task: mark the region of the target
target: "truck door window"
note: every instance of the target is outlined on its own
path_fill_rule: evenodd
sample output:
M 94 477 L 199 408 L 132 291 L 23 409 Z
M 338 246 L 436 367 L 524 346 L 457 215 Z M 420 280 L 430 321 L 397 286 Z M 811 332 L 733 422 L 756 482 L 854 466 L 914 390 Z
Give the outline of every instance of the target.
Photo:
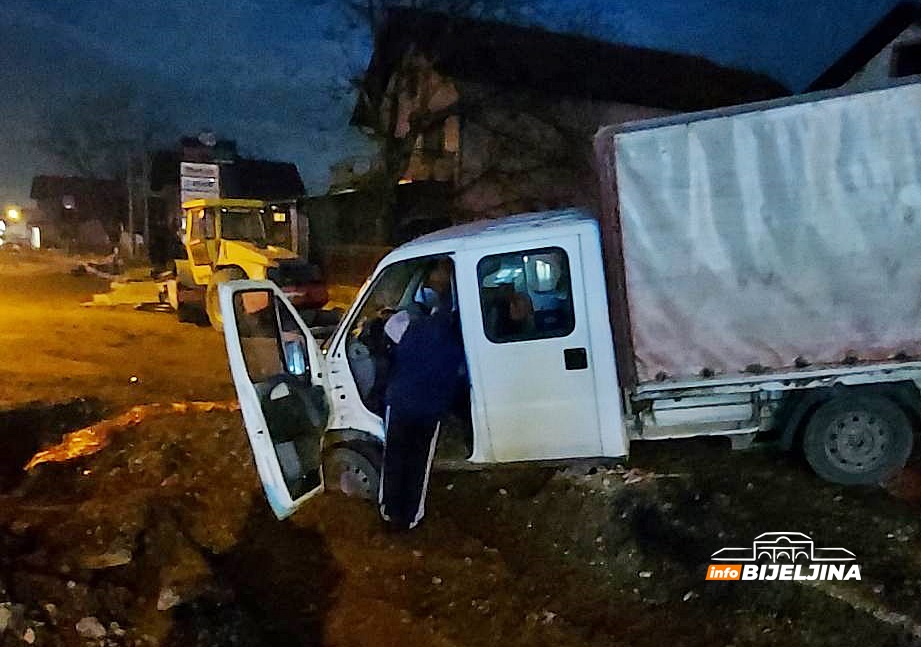
M 239 292 L 234 298 L 234 303 L 241 347 L 249 376 L 254 382 L 260 382 L 284 372 L 283 356 L 278 333 L 277 310 L 273 293 L 266 291 Z
M 488 256 L 481 259 L 477 267 L 484 334 L 493 343 L 503 343 L 568 336 L 575 326 L 568 258 L 563 248 L 552 247 Z
M 234 298 L 235 315 L 242 349 L 249 377 L 255 382 L 284 374 L 306 380 L 308 376 L 307 341 L 290 312 L 277 299 L 269 290 L 255 290 L 237 293 Z

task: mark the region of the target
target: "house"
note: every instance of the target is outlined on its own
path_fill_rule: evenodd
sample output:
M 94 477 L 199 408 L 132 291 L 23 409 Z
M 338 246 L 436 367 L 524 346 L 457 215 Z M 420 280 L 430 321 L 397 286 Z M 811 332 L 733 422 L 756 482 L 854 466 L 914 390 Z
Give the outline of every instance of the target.
M 837 88 L 857 89 L 883 84 L 888 80 L 921 74 L 921 5 L 914 3 L 901 3 L 895 7 L 867 31 L 865 35 L 822 72 L 808 87 L 807 91 L 825 90 Z
M 385 181 L 392 185 L 424 182 L 448 185 L 451 198 L 441 208 L 454 221 L 572 205 L 594 205 L 597 201 L 596 179 L 592 170 L 591 139 L 597 127 L 682 111 L 691 111 L 789 95 L 788 89 L 766 76 L 719 66 L 703 58 L 599 41 L 532 28 L 400 8 L 391 10 L 375 38 L 373 53 L 351 121 L 383 142 L 382 152 Z
M 30 196 L 36 203 L 38 214 L 31 222 L 41 227 L 44 244 L 95 249 L 108 249 L 116 241 L 125 222 L 127 211 L 127 193 L 124 183 L 120 181 L 84 177 L 39 175 L 33 178 Z

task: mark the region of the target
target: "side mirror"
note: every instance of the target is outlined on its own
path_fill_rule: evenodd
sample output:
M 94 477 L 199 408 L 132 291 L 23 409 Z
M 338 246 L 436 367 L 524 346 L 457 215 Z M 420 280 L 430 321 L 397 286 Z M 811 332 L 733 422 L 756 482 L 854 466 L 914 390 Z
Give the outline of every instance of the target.
M 307 361 L 305 349 L 301 340 L 292 340 L 284 343 L 284 352 L 286 368 L 289 374 L 301 377 L 307 375 Z

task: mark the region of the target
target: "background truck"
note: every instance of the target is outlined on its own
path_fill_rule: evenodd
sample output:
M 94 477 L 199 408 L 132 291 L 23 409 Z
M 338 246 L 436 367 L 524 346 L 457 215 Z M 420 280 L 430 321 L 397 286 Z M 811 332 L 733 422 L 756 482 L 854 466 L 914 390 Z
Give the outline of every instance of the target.
M 853 94 L 818 94 L 602 129 L 595 138 L 604 209 L 600 219 L 580 210 L 552 211 L 468 224 L 421 237 L 385 257 L 321 353 L 277 286 L 259 282 L 231 282 L 222 287 L 221 305 L 228 322 L 225 335 L 231 369 L 256 462 L 270 505 L 283 518 L 324 486 L 375 496 L 383 430 L 379 394 L 385 348 L 379 335 L 381 318 L 418 300 L 429 269 L 439 258 L 452 260 L 455 279 L 452 300 L 462 330 L 470 387 L 469 407 L 459 411 L 467 461 L 479 464 L 595 457 L 626 457 L 632 441 L 710 435 L 727 436 L 737 448 L 747 446 L 757 434 L 772 435 L 786 448 L 800 447 L 819 476 L 840 483 L 879 483 L 898 471 L 908 459 L 919 420 L 921 373 L 921 181 L 921 84 L 916 82 Z
M 226 281 L 239 279 L 270 280 L 278 284 L 296 307 L 304 310 L 321 308 L 328 300 L 328 293 L 319 269 L 289 249 L 270 242 L 266 232 L 267 204 L 261 201 L 222 198 L 190 200 L 182 204 L 186 258 L 176 260 L 176 280 L 166 283 L 169 300 L 181 320 L 194 320 L 203 310 L 216 330 L 222 329 L 222 319 L 218 301 L 217 286 Z

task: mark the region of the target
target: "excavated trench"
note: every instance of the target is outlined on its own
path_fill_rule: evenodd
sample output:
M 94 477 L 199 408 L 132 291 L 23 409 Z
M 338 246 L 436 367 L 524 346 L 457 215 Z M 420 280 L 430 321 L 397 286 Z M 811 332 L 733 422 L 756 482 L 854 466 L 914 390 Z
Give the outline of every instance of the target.
M 58 442 L 68 432 L 96 423 L 104 417 L 107 409 L 100 400 L 93 398 L 75 398 L 62 403 L 33 402 L 14 408 L 0 411 L 0 442 L 4 450 L 0 455 L 0 494 L 8 493 L 16 488 L 25 478 L 24 468 L 31 458 L 42 448 Z

